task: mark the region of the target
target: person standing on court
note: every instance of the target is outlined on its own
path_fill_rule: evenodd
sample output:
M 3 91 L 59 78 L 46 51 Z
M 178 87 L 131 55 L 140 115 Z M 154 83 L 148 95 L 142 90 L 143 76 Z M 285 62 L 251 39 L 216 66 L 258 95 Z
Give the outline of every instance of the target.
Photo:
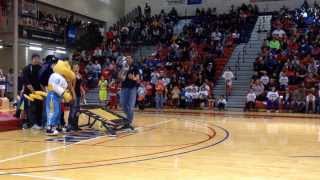
M 23 69 L 23 74 L 24 90 L 24 94 L 28 95 L 32 93 L 34 91 L 41 91 L 41 84 L 38 76 L 41 68 L 41 60 L 39 55 L 35 54 L 33 55 L 32 56 L 32 62 Z M 33 129 L 41 129 L 42 121 L 42 101 L 36 100 L 28 103 L 27 109 L 28 125 L 23 126 L 25 127 L 31 125 Z
M 68 131 L 76 131 L 81 130 L 78 125 L 79 118 L 80 112 L 80 104 L 81 100 L 85 95 L 85 91 L 83 87 L 83 82 L 82 77 L 79 71 L 80 69 L 78 64 L 74 64 L 73 67 L 73 72 L 75 73 L 76 77 L 75 81 L 71 83 L 73 84 L 71 86 L 75 98 L 74 99 L 70 104 L 70 110 L 68 120 Z
M 119 78 L 122 82 L 121 86 L 120 99 L 120 104 L 128 120 L 128 124 L 124 126 L 124 129 L 134 130 L 132 124 L 134 117 L 134 109 L 136 101 L 137 93 L 137 89 L 139 85 L 140 77 L 139 71 L 133 64 L 133 60 L 131 56 L 127 56 L 129 57 L 126 57 L 122 64 L 122 68 L 118 75 Z

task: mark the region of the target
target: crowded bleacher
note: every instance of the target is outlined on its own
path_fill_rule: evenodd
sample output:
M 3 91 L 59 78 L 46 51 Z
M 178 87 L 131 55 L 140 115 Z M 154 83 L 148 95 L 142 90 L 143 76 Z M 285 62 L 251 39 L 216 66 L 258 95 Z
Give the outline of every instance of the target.
M 301 7 L 293 11 L 290 11 L 284 8 L 279 12 L 273 15 L 272 24 L 272 32 L 270 32 L 270 36 L 266 39 L 261 51 L 254 64 L 254 69 L 255 73 L 252 77 L 251 89 L 247 96 L 247 101 L 246 110 L 259 109 L 267 109 L 267 111 L 277 111 L 308 113 L 320 113 L 320 105 L 319 62 L 320 53 L 319 34 L 319 5 L 315 3 L 313 8 L 306 1 Z
M 183 17 L 191 19 L 191 23 L 185 25 L 181 33 L 174 34 L 173 29 L 179 18 L 177 11 L 173 8 L 167 13 L 163 10 L 160 14 L 151 16 L 148 8 L 135 19 L 124 24 L 118 23 L 112 27 L 106 34 L 105 42 L 102 45 L 91 51 L 83 51 L 74 55 L 74 61 L 80 61 L 81 71 L 86 78 L 88 88 L 95 88 L 101 74 L 105 76 L 108 81 L 117 83 L 116 73 L 123 63 L 125 56 L 129 55 L 134 51 L 131 47 L 135 45 L 135 42 L 140 42 L 146 45 L 153 45 L 156 47 L 153 53 L 139 59 L 135 59 L 135 65 L 139 68 L 143 79 L 140 84 L 139 91 L 140 105 L 148 107 L 156 107 L 160 109 L 165 106 L 188 108 L 210 107 L 214 106 L 214 97 L 220 95 L 213 95 L 212 90 L 215 82 L 222 72 L 221 71 L 229 58 L 233 48 L 239 43 L 247 42 L 256 20 L 257 8 L 250 5 L 244 5 L 236 9 L 233 6 L 229 13 L 223 14 L 217 14 L 215 9 L 197 9 L 196 14 L 191 17 Z

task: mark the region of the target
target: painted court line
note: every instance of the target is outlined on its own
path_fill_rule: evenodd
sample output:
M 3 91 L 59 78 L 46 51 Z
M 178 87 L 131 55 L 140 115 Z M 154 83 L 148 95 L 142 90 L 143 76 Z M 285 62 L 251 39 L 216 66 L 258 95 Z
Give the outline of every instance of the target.
M 21 159 L 37 155 L 49 152 L 58 151 L 56 150 L 65 149 L 71 147 L 73 145 L 79 144 L 95 140 L 99 139 L 103 137 L 107 137 L 109 135 L 104 135 L 106 136 L 101 136 L 86 140 L 80 141 L 79 142 L 67 145 L 55 147 L 55 148 L 48 149 L 36 152 L 30 153 L 25 154 L 6 159 L 0 160 L 0 163 L 4 163 L 9 161 L 18 160 L 16 159 Z M 138 132 L 140 130 L 144 130 L 142 129 L 148 127 L 153 127 L 168 123 L 169 122 L 173 121 L 171 120 L 165 120 L 167 121 L 162 121 L 157 123 L 151 124 L 151 125 L 139 128 L 137 128 Z
M 41 176 L 26 174 L 11 174 L 11 176 L 17 176 L 24 177 L 28 177 L 36 179 L 51 180 L 71 180 L 71 179 L 56 177 L 45 176 Z

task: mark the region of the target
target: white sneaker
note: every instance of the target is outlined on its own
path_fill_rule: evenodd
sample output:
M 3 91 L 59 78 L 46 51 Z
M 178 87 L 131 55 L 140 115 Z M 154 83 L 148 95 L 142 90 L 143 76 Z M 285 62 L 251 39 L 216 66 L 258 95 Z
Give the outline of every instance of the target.
M 54 130 L 52 135 L 56 136 L 59 135 L 59 131 L 58 130 Z
M 43 128 L 39 126 L 35 124 L 36 125 L 34 125 L 30 128 L 37 130 L 41 130 Z

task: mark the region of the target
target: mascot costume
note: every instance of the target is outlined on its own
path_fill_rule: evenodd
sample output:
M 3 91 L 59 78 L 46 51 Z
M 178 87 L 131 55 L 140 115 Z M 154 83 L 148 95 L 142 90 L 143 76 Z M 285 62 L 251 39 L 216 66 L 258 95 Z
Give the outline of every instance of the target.
M 28 100 L 32 101 L 36 99 L 39 100 L 43 100 L 46 95 L 45 102 L 47 121 L 47 135 L 57 135 L 60 133 L 57 129 L 60 124 L 61 112 L 61 103 L 64 102 L 69 103 L 73 98 L 69 89 L 71 89 L 69 85 L 75 80 L 75 75 L 70 66 L 68 62 L 61 61 L 59 60 L 53 67 L 53 72 L 50 76 L 48 82 L 48 91 L 47 93 L 40 91 L 36 91 L 29 95 L 30 96 L 24 95 Z

